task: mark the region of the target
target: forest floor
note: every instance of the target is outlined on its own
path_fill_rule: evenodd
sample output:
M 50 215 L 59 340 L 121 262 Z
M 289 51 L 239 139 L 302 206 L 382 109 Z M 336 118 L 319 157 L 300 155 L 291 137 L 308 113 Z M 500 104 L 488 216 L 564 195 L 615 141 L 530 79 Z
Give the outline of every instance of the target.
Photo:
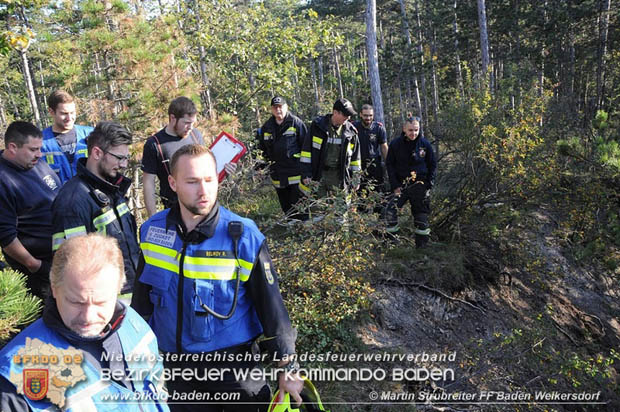
M 593 261 L 587 264 L 575 261 L 551 207 L 538 206 L 522 214 L 505 227 L 500 239 L 470 241 L 461 251 L 446 244 L 434 243 L 426 249 L 414 250 L 410 240 L 405 238 L 386 243 L 385 259 L 381 264 L 381 270 L 371 282 L 374 289 L 370 314 L 358 326 L 356 332 L 361 342 L 358 352 L 416 354 L 415 361 L 369 362 L 354 367 L 388 371 L 387 378 L 336 384 L 327 388 L 323 397 L 337 403 L 331 405 L 331 411 L 350 410 L 442 410 L 475 411 L 516 410 L 552 411 L 620 411 L 619 361 L 620 333 L 620 301 L 619 268 L 611 269 Z M 468 286 L 463 287 L 454 266 L 465 266 L 470 277 Z M 432 370 L 442 376 L 435 379 L 423 375 Z M 401 376 L 401 371 L 408 369 L 408 376 Z M 462 262 L 455 261 L 455 256 L 462 256 Z M 568 401 L 559 402 L 563 394 Z M 438 355 L 450 355 L 444 360 Z

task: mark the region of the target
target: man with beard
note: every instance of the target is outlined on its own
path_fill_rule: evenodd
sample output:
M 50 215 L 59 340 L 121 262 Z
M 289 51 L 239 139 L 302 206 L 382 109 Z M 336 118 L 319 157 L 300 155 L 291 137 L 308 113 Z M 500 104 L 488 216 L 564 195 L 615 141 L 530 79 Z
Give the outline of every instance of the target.
M 53 121 L 53 125 L 43 130 L 43 147 L 44 159 L 57 174 L 63 184 L 77 173 L 77 161 L 87 156 L 87 147 L 86 140 L 93 128 L 89 126 L 76 125 L 76 105 L 73 96 L 62 90 L 55 90 L 48 98 L 48 109 Z
M 126 167 L 130 158 L 129 147 L 132 141 L 132 136 L 122 125 L 112 122 L 100 122 L 89 136 L 88 143 L 88 158 L 79 159 L 76 176 L 62 187 L 52 206 L 53 221 L 53 250 L 57 250 L 66 239 L 94 232 L 100 233 L 116 239 L 123 255 L 127 281 L 121 292 L 126 293 L 130 292 L 133 285 L 140 255 L 137 239 L 137 228 L 135 220 L 128 207 L 127 193 L 132 181 L 120 173 Z
M 380 193 L 382 192 L 383 178 L 383 168 L 380 161 L 387 158 L 388 147 L 385 127 L 380 122 L 374 121 L 374 109 L 372 105 L 368 104 L 363 104 L 360 115 L 361 120 L 353 123 L 357 130 L 360 143 L 362 167 L 362 176 L 360 188 L 362 190 L 366 188 L 370 185 L 374 186 L 374 190 Z
M 51 205 L 60 188 L 60 181 L 57 176 L 45 162 L 41 160 L 42 134 L 36 126 L 27 122 L 17 121 L 10 124 L 4 135 L 5 148 L 0 154 L 0 245 L 9 266 L 27 275 L 26 285 L 35 295 L 44 298 L 49 288 L 49 271 L 52 259 L 51 241 L 52 237 L 52 221 Z
M 171 208 L 156 214 L 143 224 L 140 235 L 143 261 L 132 299 L 132 307 L 149 320 L 164 356 L 165 367 L 172 370 L 222 371 L 214 374 L 189 377 L 174 376 L 166 383 L 171 397 L 187 401 L 191 399 L 220 399 L 222 393 L 235 401 L 221 404 L 176 402 L 170 405 L 172 411 L 253 411 L 265 411 L 270 400 L 269 386 L 256 368 L 260 368 L 252 349 L 257 338 L 263 333 L 265 349 L 280 361 L 279 367 L 287 372 L 279 375 L 280 393 L 288 392 L 299 404 L 303 381 L 293 374 L 300 366 L 290 358 L 295 352 L 296 335 L 280 294 L 276 272 L 270 257 L 265 238 L 251 220 L 242 218 L 217 203 L 218 182 L 215 159 L 211 151 L 200 145 L 186 145 L 172 156 L 169 182 L 179 201 Z M 240 379 L 236 374 L 248 371 L 247 379 Z
M 68 239 L 59 249 L 54 257 L 50 276 L 52 296 L 47 302 L 42 316 L 13 339 L 0 351 L 0 410 L 16 412 L 43 411 L 107 411 L 164 412 L 170 409 L 157 398 L 166 399 L 163 390 L 163 369 L 156 338 L 147 324 L 134 310 L 116 299 L 124 280 L 123 257 L 114 239 L 95 234 Z
M 171 189 L 168 183 L 168 177 L 170 173 L 169 163 L 172 156 L 180 147 L 190 144 L 204 144 L 202 135 L 194 126 L 197 119 L 197 109 L 193 101 L 184 96 L 173 99 L 168 108 L 169 123 L 161 130 L 147 139 L 143 151 L 142 163 L 144 199 L 148 215 L 151 216 L 157 212 L 155 192 L 155 176 L 159 179 L 160 195 L 164 208 L 168 208 L 176 202 L 176 194 Z

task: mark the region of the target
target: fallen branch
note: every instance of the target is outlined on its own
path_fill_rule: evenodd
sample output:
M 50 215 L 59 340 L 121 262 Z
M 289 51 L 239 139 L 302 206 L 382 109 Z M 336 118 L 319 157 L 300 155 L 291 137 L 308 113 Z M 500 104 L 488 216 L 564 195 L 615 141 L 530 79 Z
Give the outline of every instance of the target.
M 401 286 L 411 287 L 415 287 L 429 291 L 437 294 L 449 300 L 462 303 L 480 311 L 483 313 L 487 313 L 484 309 L 462 299 L 452 297 L 437 289 L 433 288 L 421 283 L 413 282 L 402 282 L 396 279 L 386 281 L 387 284 L 391 282 L 396 283 Z

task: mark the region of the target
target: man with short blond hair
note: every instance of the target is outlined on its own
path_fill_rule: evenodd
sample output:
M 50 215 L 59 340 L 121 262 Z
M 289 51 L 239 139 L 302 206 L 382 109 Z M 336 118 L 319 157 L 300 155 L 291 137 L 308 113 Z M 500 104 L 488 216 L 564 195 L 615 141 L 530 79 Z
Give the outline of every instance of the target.
M 198 379 L 183 380 L 178 377 L 167 382 L 170 394 L 185 399 L 218 399 L 221 393 L 238 394 L 234 402 L 218 404 L 195 403 L 170 405 L 174 412 L 265 411 L 270 399 L 270 390 L 264 379 L 239 380 L 237 371 L 255 376 L 260 366 L 252 357 L 252 348 L 257 338 L 264 333 L 264 342 L 269 352 L 281 360 L 280 366 L 292 372 L 299 369 L 299 365 L 286 357 L 294 354 L 296 336 L 280 293 L 275 269 L 270 257 L 265 238 L 251 219 L 243 218 L 220 206 L 217 200 L 218 182 L 215 159 L 211 151 L 200 145 L 182 146 L 172 157 L 169 184 L 179 198 L 173 207 L 156 214 L 143 224 L 140 235 L 144 263 L 133 293 L 132 306 L 147 318 L 165 355 L 211 353 L 203 359 L 235 359 L 223 362 L 195 361 L 174 361 L 174 357 L 166 359 L 166 368 L 216 369 L 222 371 L 223 379 L 211 378 L 206 382 Z M 280 393 L 288 392 L 299 402 L 303 381 L 281 374 L 279 380 Z
M 123 256 L 114 239 L 97 234 L 70 238 L 63 243 L 55 255 L 51 271 L 52 298 L 48 300 L 41 319 L 36 321 L 13 339 L 0 351 L 0 410 L 19 412 L 59 409 L 77 411 L 112 410 L 135 411 L 168 411 L 163 391 L 162 364 L 159 358 L 157 340 L 148 325 L 134 310 L 116 299 L 124 280 Z M 61 364 L 39 362 L 34 364 L 24 356 L 20 362 L 16 361 L 21 355 L 40 354 L 43 348 L 48 356 L 55 355 Z M 46 373 L 46 381 L 37 386 L 23 377 L 32 367 Z M 79 356 L 82 361 L 61 367 L 68 353 Z M 48 396 L 31 396 L 41 391 L 43 386 L 47 390 Z
M 46 161 L 59 177 L 63 184 L 76 174 L 78 160 L 87 156 L 87 138 L 94 127 L 88 126 L 76 125 L 76 106 L 74 97 L 65 91 L 56 89 L 47 99 L 49 113 L 52 119 L 53 125 L 43 130 L 43 145 L 42 150 Z

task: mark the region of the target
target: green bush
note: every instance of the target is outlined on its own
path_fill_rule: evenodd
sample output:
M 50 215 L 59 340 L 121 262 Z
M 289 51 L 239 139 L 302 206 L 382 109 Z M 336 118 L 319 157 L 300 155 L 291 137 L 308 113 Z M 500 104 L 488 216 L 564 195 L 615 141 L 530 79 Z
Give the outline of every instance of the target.
M 40 299 L 30 294 L 26 286 L 25 275 L 11 269 L 6 269 L 0 272 L 0 345 L 7 341 L 13 334 L 19 331 L 19 327 L 26 325 L 34 321 L 39 315 L 42 305 Z

